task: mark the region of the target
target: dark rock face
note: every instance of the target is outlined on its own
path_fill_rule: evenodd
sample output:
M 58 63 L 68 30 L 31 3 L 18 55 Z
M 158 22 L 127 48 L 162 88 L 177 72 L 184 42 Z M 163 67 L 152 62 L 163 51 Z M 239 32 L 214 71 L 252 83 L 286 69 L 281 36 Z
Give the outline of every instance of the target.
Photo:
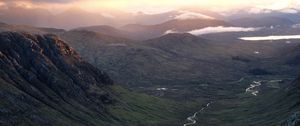
M 256 75 L 268 75 L 273 74 L 263 69 L 257 68 L 256 68 L 254 69 L 249 70 L 249 74 Z
M 286 50 L 284 50 L 285 52 L 284 51 L 285 55 L 286 59 L 285 58 L 285 63 L 291 66 L 298 67 L 300 64 L 300 45 L 295 45 L 297 46 L 294 46 Z
M 234 56 L 230 58 L 232 58 L 232 60 L 248 63 L 252 61 L 251 60 L 247 58 L 240 56 Z
M 292 58 L 287 61 L 287 64 L 295 66 L 299 66 L 300 64 L 300 55 L 298 55 Z
M 287 88 L 290 90 L 295 90 L 297 93 L 296 94 L 300 95 L 300 77 L 298 77 L 292 84 L 292 85 Z
M 76 52 L 65 43 L 55 36 L 51 35 L 34 35 L 23 33 L 5 32 L 0 34 L 0 125 L 4 126 L 9 125 L 41 125 L 45 126 L 50 125 L 95 125 L 104 124 L 110 120 L 109 115 L 106 111 L 107 104 L 113 104 L 114 101 L 108 85 L 114 84 L 108 75 L 82 60 Z

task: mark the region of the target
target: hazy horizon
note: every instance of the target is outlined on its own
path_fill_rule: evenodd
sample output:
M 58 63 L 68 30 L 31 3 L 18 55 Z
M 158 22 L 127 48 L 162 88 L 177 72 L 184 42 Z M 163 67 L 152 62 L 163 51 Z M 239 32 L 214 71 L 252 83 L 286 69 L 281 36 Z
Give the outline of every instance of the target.
M 163 0 L 159 1 L 147 0 L 73 0 L 2 0 L 0 3 L 0 22 L 14 24 L 29 25 L 43 27 L 49 27 L 69 29 L 88 26 L 99 25 L 109 25 L 115 27 L 120 27 L 129 24 L 134 24 L 153 25 L 162 23 L 171 20 L 197 19 L 198 18 L 206 19 L 227 20 L 254 15 L 274 15 L 271 13 L 292 14 L 298 14 L 300 2 L 295 0 L 280 0 L 274 1 L 264 0 L 260 1 L 242 0 L 226 0 L 221 2 L 217 0 L 206 1 L 204 0 L 188 0 L 184 1 L 176 0 Z
M 274 1 L 266 0 L 255 1 L 249 0 L 226 0 L 222 1 L 214 0 L 206 1 L 208 0 L 184 0 L 186 1 L 178 0 L 162 0 L 158 1 L 152 0 L 1 0 L 0 5 L 3 8 L 18 6 L 16 7 L 23 7 L 28 9 L 41 8 L 47 9 L 52 12 L 61 12 L 69 8 L 78 7 L 87 11 L 94 12 L 106 12 L 106 13 L 115 11 L 132 12 L 157 13 L 161 13 L 173 10 L 190 9 L 203 10 L 207 10 L 220 13 L 231 13 L 237 10 L 249 10 L 253 13 L 264 13 L 264 10 L 273 10 L 285 12 L 290 13 L 295 11 L 289 10 L 292 9 L 299 10 L 300 1 L 294 0 L 278 0 Z

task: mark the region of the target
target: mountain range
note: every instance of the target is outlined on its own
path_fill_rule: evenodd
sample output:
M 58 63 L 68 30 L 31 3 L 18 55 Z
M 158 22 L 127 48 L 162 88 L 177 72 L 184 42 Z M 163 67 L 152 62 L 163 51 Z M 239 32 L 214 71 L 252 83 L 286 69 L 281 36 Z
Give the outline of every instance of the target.
M 220 25 L 225 22 L 229 22 L 233 26 L 256 27 L 267 26 L 271 26 L 292 24 L 296 24 L 300 23 L 300 17 L 298 12 L 292 13 L 277 11 L 269 10 L 265 10 L 260 13 L 255 13 L 250 10 L 246 11 L 240 11 L 236 13 L 225 15 L 215 12 L 205 10 L 193 9 L 189 9 L 175 10 L 154 14 L 149 14 L 141 12 L 132 13 L 126 12 L 114 11 L 110 13 L 92 12 L 86 11 L 80 8 L 76 7 L 72 7 L 61 12 L 57 13 L 53 13 L 46 9 L 40 8 L 25 8 L 17 6 L 11 6 L 9 7 L 0 9 L 0 20 L 6 23 L 24 25 L 28 25 L 40 27 L 48 27 L 55 28 L 72 29 L 80 27 L 83 27 L 99 25 L 109 25 L 115 27 L 129 28 L 130 29 L 140 27 L 146 27 L 142 25 L 155 25 L 170 21 L 170 26 L 177 24 L 172 20 L 178 19 L 208 19 L 207 16 L 211 19 L 220 20 L 215 22 Z M 191 27 L 194 25 L 187 24 L 183 24 L 176 22 L 180 25 L 188 25 Z M 176 29 L 178 28 L 171 27 L 163 30 L 172 30 L 172 28 Z M 223 23 L 218 21 L 223 20 Z M 134 25 L 127 25 L 129 24 L 136 24 Z M 183 29 L 178 29 L 179 31 Z M 169 27 L 165 26 L 164 28 Z M 262 13 L 267 12 L 269 13 Z
M 242 37 L 255 37 L 291 35 L 296 35 L 300 31 L 297 17 L 298 13 L 287 13 L 265 10 L 267 13 L 240 12 L 231 16 L 222 15 L 213 12 L 196 10 L 182 11 L 172 11 L 159 14 L 133 13 L 112 14 L 92 13 L 75 7 L 58 14 L 53 14 L 43 9 L 27 9 L 17 8 L 12 11 L 2 8 L 0 18 L 0 28 L 0 125 L 7 126 L 15 125 L 58 126 L 162 126 L 202 125 L 209 126 L 241 126 L 245 125 L 266 126 L 274 125 L 283 126 L 296 126 L 300 124 L 299 75 L 300 42 L 298 38 L 289 39 L 248 41 Z M 22 15 L 16 14 L 24 10 Z
M 1 42 L 1 92 L 1 125 L 86 125 L 90 126 L 103 125 L 110 125 L 114 126 L 123 125 L 162 125 L 166 126 L 170 125 L 181 125 L 183 119 L 187 116 L 187 112 L 194 110 L 202 102 L 209 100 L 213 101 L 211 109 L 201 114 L 210 120 L 220 120 L 218 121 L 204 121 L 201 117 L 198 121 L 205 125 L 241 125 L 247 123 L 251 125 L 265 125 L 276 124 L 287 125 L 292 123 L 297 125 L 297 113 L 300 109 L 298 105 L 299 80 L 292 81 L 287 80 L 281 75 L 272 75 L 269 79 L 260 81 L 264 85 L 262 88 L 256 89 L 261 91 L 260 97 L 255 98 L 241 92 L 245 87 L 247 83 L 253 80 L 262 79 L 260 76 L 244 76 L 245 80 L 233 81 L 225 81 L 224 78 L 212 75 L 225 83 L 202 81 L 205 79 L 183 81 L 189 78 L 193 74 L 185 75 L 179 72 L 178 76 L 170 69 L 177 70 L 183 68 L 184 64 L 196 62 L 200 64 L 198 67 L 191 66 L 196 70 L 210 72 L 202 69 L 211 66 L 216 67 L 220 64 L 212 64 L 213 59 L 207 59 L 202 55 L 208 55 L 204 53 L 199 57 L 199 52 L 195 50 L 190 50 L 193 48 L 202 49 L 203 53 L 209 50 L 219 51 L 215 48 L 223 48 L 222 46 L 213 44 L 208 40 L 194 36 L 190 34 L 168 34 L 162 37 L 135 44 L 131 42 L 126 42 L 130 48 L 136 48 L 140 57 L 130 58 L 130 53 L 123 55 L 131 59 L 135 59 L 131 66 L 126 66 L 126 70 L 134 70 L 133 73 L 142 68 L 146 73 L 144 77 L 157 77 L 153 75 L 158 73 L 160 77 L 169 74 L 166 78 L 170 78 L 173 80 L 167 81 L 153 79 L 149 82 L 159 82 L 172 83 L 169 85 L 158 84 L 162 86 L 179 90 L 180 93 L 174 96 L 173 91 L 166 91 L 164 95 L 158 97 L 174 98 L 180 101 L 181 97 L 190 97 L 187 99 L 198 99 L 199 103 L 185 103 L 175 102 L 133 92 L 116 85 L 115 83 L 121 84 L 125 82 L 94 67 L 82 59 L 79 54 L 56 35 L 35 35 L 27 33 L 7 32 L 2 32 L 0 36 Z M 104 43 L 94 48 L 102 50 L 106 47 L 123 48 L 128 46 L 115 44 L 110 37 L 111 42 Z M 136 85 L 128 86 L 133 90 L 139 90 L 138 86 L 148 86 L 138 81 L 148 81 L 144 78 L 136 81 Z M 238 62 L 247 64 L 253 60 L 248 57 L 243 57 L 250 60 L 241 60 L 244 58 L 233 58 L 236 66 Z M 98 39 L 102 38 L 101 34 L 87 32 L 83 37 L 88 37 L 87 34 L 92 34 Z M 111 67 L 94 64 L 100 68 L 105 68 L 104 71 L 108 71 Z M 176 45 L 186 48 L 191 48 L 185 51 L 179 50 Z M 146 65 L 147 61 L 156 66 L 145 70 L 150 65 Z M 159 61 L 160 57 L 165 57 L 169 55 L 170 59 L 166 58 L 165 61 Z M 169 48 L 164 48 L 170 41 L 174 45 Z M 284 80 L 278 81 L 272 80 L 272 76 L 279 78 Z M 233 120 L 238 113 L 240 119 L 228 122 L 228 120 Z M 231 111 L 227 111 L 233 106 L 240 106 Z M 219 72 L 223 72 L 223 66 L 216 70 Z M 214 58 L 213 53 L 207 53 L 212 54 L 206 58 Z M 160 67 L 159 63 L 166 63 L 165 66 Z M 151 73 L 151 69 L 154 70 L 159 67 L 155 73 Z M 118 54 L 114 56 L 107 56 L 113 58 L 118 58 Z M 222 64 L 230 63 L 224 59 Z M 152 95 L 154 92 L 143 91 Z M 186 83 L 183 90 L 181 84 Z M 175 78 L 181 78 L 184 80 L 179 81 Z M 276 113 L 281 113 L 281 116 L 276 116 Z M 180 60 L 186 60 L 181 61 L 182 65 L 178 65 Z M 106 48 L 106 52 L 113 48 Z M 102 53 L 102 60 L 106 58 Z M 73 31 L 76 32 L 84 33 L 84 31 Z M 226 57 L 227 53 L 219 58 Z M 193 69 L 185 70 L 191 72 Z M 149 57 L 152 60 L 146 61 Z M 269 98 L 276 96 L 276 99 Z M 168 69 L 171 71 L 164 73 Z M 229 74 L 233 77 L 233 72 Z M 151 54 L 154 51 L 158 53 Z M 119 63 L 125 62 L 119 60 Z M 291 52 L 296 53 L 292 49 Z M 140 77 L 132 77 L 132 79 Z M 127 74 L 132 73 L 128 71 Z M 184 93 L 188 91 L 191 93 Z

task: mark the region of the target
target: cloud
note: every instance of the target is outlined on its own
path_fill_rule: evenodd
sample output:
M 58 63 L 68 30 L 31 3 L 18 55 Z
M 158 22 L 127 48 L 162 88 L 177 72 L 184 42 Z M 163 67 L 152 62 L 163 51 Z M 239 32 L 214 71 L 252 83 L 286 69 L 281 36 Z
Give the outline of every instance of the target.
M 66 3 L 73 2 L 76 0 L 32 0 L 32 2 L 40 2 L 53 3 Z
M 81 0 L 4 0 L 4 2 L 23 2 L 21 1 L 25 2 L 38 3 L 69 3 L 79 1 Z
M 262 36 L 258 37 L 244 37 L 238 38 L 242 40 L 253 41 L 259 41 L 274 40 L 283 40 L 296 39 L 300 39 L 300 35 L 281 35 L 277 36 L 266 36 L 260 37 Z
M 189 31 L 188 33 L 195 35 L 199 35 L 206 34 L 215 33 L 230 32 L 243 32 L 256 31 L 260 29 L 261 28 L 253 28 L 249 27 L 251 28 L 237 27 L 229 27 L 219 26 L 217 27 L 208 27 L 201 29 Z
M 164 36 L 165 34 L 176 33 L 180 33 L 178 31 L 172 30 L 168 30 L 164 32 Z
M 266 13 L 270 13 L 275 10 L 283 13 L 291 13 L 293 14 L 298 13 L 298 10 L 293 8 L 288 8 L 276 9 L 278 10 L 274 9 L 271 9 L 259 7 L 254 7 L 248 10 L 248 12 L 252 14 L 257 14 Z
M 182 20 L 191 19 L 213 19 L 215 18 L 205 15 L 204 15 L 200 13 L 193 12 L 187 11 L 180 11 L 181 14 L 175 16 L 174 19 Z
M 229 13 L 236 10 L 244 10 L 244 9 L 248 10 L 252 8 L 260 8 L 252 10 L 254 12 L 260 12 L 260 9 L 278 10 L 282 10 L 285 12 L 296 12 L 292 9 L 300 10 L 300 0 L 261 0 L 257 1 L 251 0 L 208 0 L 159 0 L 161 1 L 153 0 L 0 0 L 2 2 L 25 2 L 33 4 L 43 5 L 51 4 L 50 9 L 53 4 L 66 5 L 71 3 L 72 5 L 81 7 L 86 10 L 96 11 L 103 10 L 111 9 L 122 10 L 133 12 L 138 11 L 149 12 L 154 13 L 152 12 L 158 13 L 167 10 L 174 10 L 186 8 L 201 8 L 201 10 L 208 10 L 217 12 L 222 13 L 228 12 Z M 186 11 L 180 14 L 175 17 L 179 19 L 194 18 L 212 18 L 208 15 L 204 15 L 200 13 Z M 38 5 L 31 5 L 36 6 Z
M 288 9 L 285 9 L 279 10 L 284 13 L 289 13 L 294 14 L 298 13 L 298 10 L 294 9 L 286 8 Z
M 113 19 L 117 17 L 113 15 L 108 13 L 102 13 L 100 14 L 104 17 Z
M 5 3 L 0 1 L 0 7 L 7 5 Z
M 270 13 L 273 11 L 269 9 L 255 8 L 251 8 L 248 12 L 252 14 L 256 14 L 265 13 Z

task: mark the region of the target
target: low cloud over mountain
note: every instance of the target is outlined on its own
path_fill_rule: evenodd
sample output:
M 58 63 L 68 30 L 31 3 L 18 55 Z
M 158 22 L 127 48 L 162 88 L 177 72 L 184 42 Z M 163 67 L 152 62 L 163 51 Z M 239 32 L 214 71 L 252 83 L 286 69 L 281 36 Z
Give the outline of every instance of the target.
M 216 27 L 207 27 L 200 29 L 193 30 L 188 32 L 189 33 L 195 35 L 199 35 L 208 34 L 215 33 L 232 32 L 247 32 L 256 31 L 260 30 L 260 28 L 248 27 L 247 28 L 243 27 L 230 27 L 218 26 Z M 168 30 L 163 34 L 176 33 L 180 33 L 179 31 L 173 30 Z
M 239 38 L 242 40 L 253 41 L 259 41 L 274 40 L 285 40 L 296 39 L 300 39 L 300 35 L 282 35 L 280 36 L 268 36 L 252 37 L 243 37 Z
M 260 29 L 261 28 L 255 28 L 251 27 L 247 28 L 241 27 L 229 27 L 219 26 L 217 27 L 208 27 L 201 29 L 193 30 L 188 33 L 190 33 L 196 35 L 208 34 L 213 33 L 229 32 L 243 32 L 256 31 Z

